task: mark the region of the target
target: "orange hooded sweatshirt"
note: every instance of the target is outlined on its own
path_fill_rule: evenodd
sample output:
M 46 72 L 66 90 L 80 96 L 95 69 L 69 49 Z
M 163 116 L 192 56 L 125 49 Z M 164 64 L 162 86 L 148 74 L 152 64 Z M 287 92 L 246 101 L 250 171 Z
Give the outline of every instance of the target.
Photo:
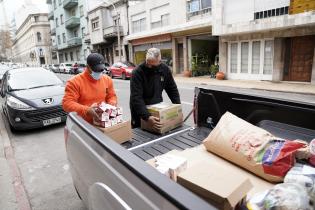
M 98 80 L 93 79 L 89 72 L 87 68 L 83 73 L 77 75 L 68 81 L 65 90 L 65 94 L 62 102 L 64 111 L 69 112 L 76 112 L 87 121 L 92 124 L 93 120 L 87 113 L 90 106 L 95 103 L 105 102 L 112 105 L 117 105 L 117 99 L 116 94 L 114 90 L 113 83 L 112 79 L 109 77 L 104 75 Z

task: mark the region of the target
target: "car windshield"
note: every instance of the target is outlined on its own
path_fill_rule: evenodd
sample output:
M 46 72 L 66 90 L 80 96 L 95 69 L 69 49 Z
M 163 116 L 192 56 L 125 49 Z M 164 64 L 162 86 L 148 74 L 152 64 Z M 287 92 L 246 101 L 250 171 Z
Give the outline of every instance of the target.
M 25 70 L 27 71 L 22 71 L 16 72 L 9 74 L 8 81 L 9 90 L 12 91 L 30 89 L 49 86 L 53 86 L 62 84 L 62 81 L 53 73 L 48 71 L 40 70 Z
M 65 66 L 67 66 L 71 67 L 73 65 L 69 64 L 65 64 Z
M 86 67 L 86 65 L 84 64 L 79 64 L 79 67 Z

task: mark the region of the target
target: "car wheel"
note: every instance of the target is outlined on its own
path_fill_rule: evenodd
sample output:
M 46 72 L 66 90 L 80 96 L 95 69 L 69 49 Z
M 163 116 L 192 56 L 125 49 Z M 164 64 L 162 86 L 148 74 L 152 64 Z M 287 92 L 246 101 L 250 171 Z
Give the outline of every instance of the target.
M 126 80 L 126 74 L 124 73 L 122 73 L 122 79 L 125 80 Z

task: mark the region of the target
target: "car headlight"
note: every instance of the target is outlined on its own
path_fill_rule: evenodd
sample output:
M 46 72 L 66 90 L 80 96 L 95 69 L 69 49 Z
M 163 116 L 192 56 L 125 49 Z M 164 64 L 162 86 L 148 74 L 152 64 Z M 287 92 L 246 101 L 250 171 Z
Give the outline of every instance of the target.
M 21 110 L 34 110 L 34 108 L 26 104 L 14 97 L 10 96 L 7 98 L 7 102 L 8 106 L 9 106 L 14 109 Z
M 132 69 L 127 69 L 125 70 L 129 73 L 132 73 Z

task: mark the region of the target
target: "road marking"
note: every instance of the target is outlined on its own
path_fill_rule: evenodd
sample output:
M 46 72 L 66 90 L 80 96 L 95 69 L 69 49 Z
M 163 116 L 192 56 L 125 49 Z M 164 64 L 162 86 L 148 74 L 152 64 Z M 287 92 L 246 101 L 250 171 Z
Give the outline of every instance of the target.
M 181 103 L 186 105 L 193 106 L 193 103 L 182 101 Z

